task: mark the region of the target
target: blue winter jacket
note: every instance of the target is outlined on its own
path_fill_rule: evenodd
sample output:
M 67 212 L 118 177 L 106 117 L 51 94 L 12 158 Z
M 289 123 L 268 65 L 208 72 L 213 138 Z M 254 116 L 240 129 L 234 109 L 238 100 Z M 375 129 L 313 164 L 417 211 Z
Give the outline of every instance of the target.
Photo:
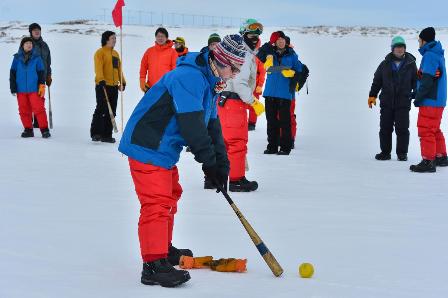
M 41 58 L 37 52 L 33 49 L 30 55 L 27 60 L 25 53 L 22 48 L 14 56 L 10 71 L 10 87 L 11 93 L 27 93 L 38 92 L 39 84 L 45 84 L 45 69 Z
M 440 42 L 438 41 L 434 41 L 424 45 L 419 51 L 423 56 L 419 72 L 419 79 L 417 83 L 417 92 L 414 104 L 418 107 L 422 106 L 439 107 L 445 107 L 447 99 L 447 76 L 445 64 L 444 51 Z
M 178 59 L 177 67 L 163 76 L 143 97 L 134 110 L 127 124 L 119 146 L 119 151 L 131 158 L 142 162 L 170 169 L 178 162 L 183 146 L 189 146 L 196 160 L 206 166 L 218 165 L 228 170 L 229 164 L 223 139 L 219 120 L 217 114 L 216 94 L 213 88 L 220 79 L 213 75 L 208 62 L 209 53 L 190 53 Z
M 269 72 L 268 69 L 267 76 L 263 97 L 274 97 L 283 99 L 292 100 L 294 96 L 294 91 L 291 91 L 290 84 L 292 78 L 287 78 L 282 75 L 281 71 L 275 71 Z M 281 66 L 285 68 L 291 69 L 297 72 L 297 73 L 302 71 L 302 65 L 298 58 L 298 56 L 292 48 L 288 47 L 284 53 L 280 55 L 276 51 L 273 57 L 274 68 Z

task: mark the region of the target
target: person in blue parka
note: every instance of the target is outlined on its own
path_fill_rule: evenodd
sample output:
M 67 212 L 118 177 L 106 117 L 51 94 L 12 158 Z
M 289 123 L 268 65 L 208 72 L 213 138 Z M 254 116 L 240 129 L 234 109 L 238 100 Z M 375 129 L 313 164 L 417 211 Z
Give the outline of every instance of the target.
M 200 53 L 190 53 L 179 58 L 175 69 L 164 75 L 144 96 L 134 110 L 127 124 L 119 146 L 119 151 L 128 156 L 131 174 L 141 206 L 138 232 L 143 263 L 141 283 L 151 285 L 156 284 L 168 287 L 173 287 L 188 281 L 190 277 L 187 271 L 173 269 L 178 264 L 181 255 L 193 256 L 189 249 L 178 249 L 171 245 L 174 219 L 177 209 L 177 203 L 182 193 L 176 165 L 183 147 L 189 146 L 196 161 L 202 164 L 204 175 L 212 181 L 217 188 L 221 190 L 226 187 L 229 170 L 229 163 L 222 134 L 220 122 L 217 116 L 217 94 L 225 88 L 225 80 L 236 76 L 244 62 L 246 52 L 240 35 L 229 35 L 211 51 Z
M 447 78 L 444 54 L 444 50 L 440 41 L 435 40 L 436 33 L 434 27 L 428 27 L 421 31 L 419 35 L 419 51 L 422 56 L 421 64 L 418 72 L 417 91 L 415 98 L 414 105 L 419 108 L 418 120 L 417 123 L 420 140 L 422 160 L 419 164 L 410 166 L 410 170 L 414 172 L 436 172 L 436 166 L 448 166 L 448 163 L 445 139 L 440 127 L 443 113 L 447 99 Z
M 289 155 L 292 148 L 291 119 L 290 113 L 292 98 L 293 100 L 297 82 L 295 80 L 298 74 L 302 72 L 302 64 L 299 60 L 295 51 L 287 45 L 287 39 L 283 31 L 277 31 L 272 34 L 269 43 L 263 46 L 260 50 L 260 55 L 257 55 L 261 61 L 265 61 L 265 65 L 267 73 L 267 77 L 263 94 L 265 98 L 268 142 L 267 148 L 264 153 L 269 154 Z M 265 53 L 266 57 L 261 57 L 265 51 L 266 47 L 270 49 Z

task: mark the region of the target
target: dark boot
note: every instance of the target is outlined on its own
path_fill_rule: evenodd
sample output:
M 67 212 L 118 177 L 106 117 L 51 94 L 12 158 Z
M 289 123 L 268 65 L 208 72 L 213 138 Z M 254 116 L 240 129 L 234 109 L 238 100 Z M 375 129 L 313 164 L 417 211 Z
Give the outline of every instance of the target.
M 281 150 L 276 154 L 279 155 L 289 155 L 290 154 L 290 150 L 286 151 L 288 150 Z
M 41 129 L 42 138 L 50 138 L 51 136 L 50 132 L 48 128 L 43 128 L 45 129 Z
M 448 160 L 447 156 L 443 156 L 439 157 L 436 157 L 436 158 L 435 162 L 436 166 L 440 167 L 444 167 L 448 166 Z
M 423 159 L 419 164 L 410 166 L 410 170 L 413 172 L 424 173 L 432 173 L 436 172 L 436 170 L 435 161 L 427 160 Z
M 193 254 L 191 250 L 189 249 L 179 249 L 171 245 L 169 247 L 168 256 L 167 258 L 170 264 L 174 266 L 179 265 L 180 257 L 183 256 L 188 256 L 193 257 Z
M 278 149 L 269 148 L 265 150 L 264 153 L 264 154 L 268 154 L 268 155 L 272 154 L 276 154 L 278 153 Z
M 397 157 L 398 161 L 407 161 L 408 159 L 407 154 L 397 154 Z
M 110 143 L 114 143 L 116 142 L 115 138 L 111 137 L 101 137 L 101 142 Z
M 143 263 L 143 269 L 141 279 L 141 283 L 147 285 L 159 285 L 163 287 L 175 287 L 188 281 L 190 278 L 188 271 L 175 269 L 168 261 L 167 259 L 162 259 L 151 262 Z
M 99 135 L 93 135 L 91 138 L 93 142 L 97 142 L 101 141 L 101 136 Z
M 248 130 L 250 131 L 254 131 L 256 127 L 256 125 L 252 123 L 249 123 L 248 126 Z
M 249 192 L 257 190 L 258 186 L 258 183 L 255 181 L 249 181 L 245 178 L 247 177 L 244 177 L 237 181 L 230 181 L 229 186 L 229 190 L 232 192 Z
M 375 155 L 375 157 L 376 160 L 382 160 L 382 161 L 386 160 L 390 160 L 391 158 L 391 154 L 382 152 Z
M 22 134 L 21 135 L 22 138 L 25 138 L 34 137 L 34 133 L 32 128 L 25 128 Z

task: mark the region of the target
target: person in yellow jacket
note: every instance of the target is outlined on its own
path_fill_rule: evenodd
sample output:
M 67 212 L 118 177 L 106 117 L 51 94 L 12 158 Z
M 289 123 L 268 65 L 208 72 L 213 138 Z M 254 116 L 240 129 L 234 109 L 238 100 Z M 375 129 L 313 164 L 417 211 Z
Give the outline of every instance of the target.
M 118 91 L 124 91 L 126 84 L 125 77 L 121 75 L 122 70 L 122 66 L 119 54 L 114 49 L 116 42 L 116 36 L 114 32 L 110 31 L 105 31 L 102 35 L 101 43 L 102 47 L 95 52 L 94 59 L 95 68 L 96 98 L 97 104 L 94 112 L 90 130 L 92 141 L 97 142 L 115 143 L 115 140 L 112 136 L 113 127 L 109 113 L 105 95 L 106 92 L 115 117 L 116 113 L 118 96 Z

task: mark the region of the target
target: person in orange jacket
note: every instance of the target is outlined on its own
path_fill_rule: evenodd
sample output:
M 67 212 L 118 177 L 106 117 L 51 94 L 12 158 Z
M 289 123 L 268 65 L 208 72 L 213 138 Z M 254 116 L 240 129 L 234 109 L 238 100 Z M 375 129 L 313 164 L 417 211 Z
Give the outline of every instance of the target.
M 178 57 L 185 56 L 189 51 L 187 46 L 186 48 L 186 43 L 184 38 L 182 37 L 177 37 L 174 41 L 174 48 L 176 51 L 178 55 Z
M 173 47 L 173 41 L 169 40 L 168 32 L 165 28 L 161 27 L 155 31 L 155 45 L 147 49 L 142 58 L 140 69 L 140 87 L 142 91 L 146 93 L 155 83 L 157 83 L 162 76 L 175 68 L 178 55 L 176 51 Z

